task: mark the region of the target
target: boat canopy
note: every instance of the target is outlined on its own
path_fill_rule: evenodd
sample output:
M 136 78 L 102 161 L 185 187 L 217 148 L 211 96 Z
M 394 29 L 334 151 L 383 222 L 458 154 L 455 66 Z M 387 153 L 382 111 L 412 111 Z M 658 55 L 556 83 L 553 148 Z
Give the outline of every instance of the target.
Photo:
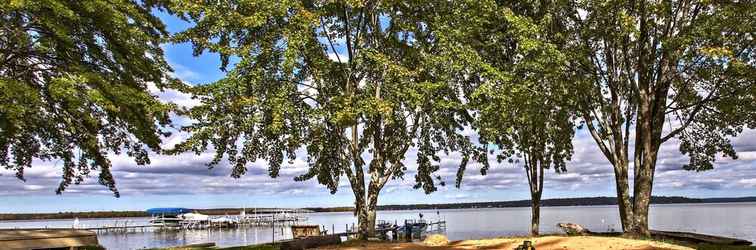
M 163 215 L 177 215 L 191 212 L 191 210 L 186 208 L 150 208 L 152 209 L 147 209 L 146 212 L 152 216 Z

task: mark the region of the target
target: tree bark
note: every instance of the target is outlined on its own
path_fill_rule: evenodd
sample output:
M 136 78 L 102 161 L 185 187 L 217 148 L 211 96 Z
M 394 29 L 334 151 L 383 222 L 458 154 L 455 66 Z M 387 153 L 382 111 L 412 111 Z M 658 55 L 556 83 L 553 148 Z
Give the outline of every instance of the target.
M 539 234 L 540 209 L 540 194 L 536 195 L 532 195 L 531 217 L 531 233 L 530 231 L 531 236 L 538 236 Z
M 668 90 L 668 86 L 664 85 L 659 86 L 657 85 L 653 92 L 641 91 L 641 101 L 639 107 L 638 132 L 639 140 L 636 140 L 636 147 L 640 147 L 636 152 L 636 165 L 634 182 L 633 221 L 634 227 L 631 231 L 636 234 L 647 237 L 650 236 L 648 221 L 648 215 L 652 193 L 655 168 L 658 157 L 658 152 L 661 142 L 661 129 L 664 125 L 664 106 L 666 103 L 666 94 Z
M 368 225 L 368 210 L 366 206 L 365 199 L 365 195 L 364 191 L 362 192 L 355 192 L 355 215 L 357 216 L 358 224 L 358 238 L 365 241 L 368 237 L 367 231 Z
M 584 117 L 587 126 L 592 136 L 602 152 L 612 165 L 614 170 L 617 196 L 617 202 L 620 214 L 620 218 L 623 232 L 626 232 L 633 227 L 633 204 L 630 195 L 630 190 L 628 176 L 629 168 L 628 163 L 627 142 L 628 138 L 622 136 L 621 126 L 616 126 L 617 122 L 612 122 L 616 124 L 608 128 L 614 130 L 608 135 L 602 135 L 594 125 L 594 118 L 586 114 Z M 614 114 L 621 112 L 618 105 L 613 105 Z M 614 142 L 612 147 L 605 144 L 605 140 Z
M 539 154 L 527 153 L 525 155 L 525 163 L 526 175 L 528 179 L 528 183 L 530 188 L 531 200 L 531 236 L 539 236 L 540 207 L 540 203 L 543 189 L 544 169 L 543 161 L 539 159 Z
M 366 240 L 371 236 L 375 235 L 375 229 L 377 201 L 377 193 L 373 195 L 368 194 L 366 200 L 364 192 L 360 195 L 355 194 L 356 202 L 355 212 L 358 220 L 358 238 L 361 240 Z M 358 198 L 359 195 L 362 198 Z
M 379 190 L 373 189 L 369 189 L 368 198 L 368 203 L 366 207 L 367 219 L 366 223 L 367 229 L 366 233 L 370 236 L 374 236 L 375 234 L 376 213 L 377 207 L 377 201 Z
M 372 188 L 368 188 L 368 192 L 355 192 L 355 211 L 358 221 L 358 238 L 361 240 L 366 240 L 370 237 L 375 235 L 375 227 L 378 195 L 380 190 L 376 187 Z M 374 185 L 372 181 L 370 185 Z
M 648 216 L 652 192 L 653 182 L 653 178 L 658 149 L 658 147 L 652 144 L 653 145 L 645 145 L 641 150 L 642 152 L 641 163 L 635 172 L 633 204 L 633 228 L 631 232 L 638 235 L 647 237 L 650 236 L 648 221 Z M 644 136 L 644 141 L 650 141 L 649 136 Z
M 628 176 L 628 165 L 626 161 L 622 161 L 622 163 L 614 164 L 615 178 L 617 197 L 617 202 L 620 214 L 620 219 L 623 232 L 633 227 L 633 205 L 632 201 L 630 197 L 630 192 Z

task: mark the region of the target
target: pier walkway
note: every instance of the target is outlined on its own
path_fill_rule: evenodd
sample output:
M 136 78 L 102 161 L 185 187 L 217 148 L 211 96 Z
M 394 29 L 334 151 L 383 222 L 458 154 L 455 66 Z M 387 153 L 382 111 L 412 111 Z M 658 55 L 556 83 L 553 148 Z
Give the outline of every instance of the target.
M 77 249 L 78 247 L 95 246 L 99 245 L 95 231 L 70 229 L 0 229 L 0 248 L 5 249 L 53 249 L 64 248 Z

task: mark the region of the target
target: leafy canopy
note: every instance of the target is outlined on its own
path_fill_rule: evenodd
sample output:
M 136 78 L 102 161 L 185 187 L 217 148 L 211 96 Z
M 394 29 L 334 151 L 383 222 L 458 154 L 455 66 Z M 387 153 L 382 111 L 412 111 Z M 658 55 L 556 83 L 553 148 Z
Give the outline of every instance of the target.
M 580 110 L 587 118 L 587 123 L 610 160 L 615 161 L 609 152 L 620 152 L 611 145 L 623 145 L 626 152 L 629 138 L 627 130 L 636 129 L 636 159 L 644 153 L 639 149 L 643 138 L 650 138 L 651 151 L 655 152 L 661 144 L 673 138 L 680 140 L 679 150 L 691 160 L 683 168 L 698 171 L 711 169 L 718 153 L 733 158 L 737 157 L 729 139 L 747 127 L 756 128 L 756 59 L 754 33 L 756 25 L 755 5 L 747 1 L 673 1 L 669 2 L 629 1 L 579 1 L 570 5 L 564 5 L 566 28 L 563 32 L 571 42 L 566 51 L 573 60 L 571 71 L 584 78 L 578 82 L 578 96 L 581 105 Z M 642 128 L 644 123 L 651 124 L 646 128 Z
M 549 30 L 558 29 L 559 24 L 548 10 L 549 6 L 538 6 L 539 1 L 510 3 L 503 3 L 495 1 L 454 1 L 449 8 L 441 8 L 449 11 L 437 13 L 432 24 L 438 31 L 437 46 L 441 47 L 435 55 L 436 62 L 444 68 L 445 73 L 452 76 L 450 80 L 464 87 L 465 97 L 469 102 L 468 107 L 477 116 L 474 126 L 479 132 L 481 145 L 495 144 L 498 149 L 491 149 L 491 153 L 496 153 L 499 161 L 506 160 L 513 162 L 523 159 L 537 167 L 543 164 L 546 168 L 553 166 L 558 171 L 564 171 L 572 152 L 573 121 L 574 116 L 569 75 L 565 74 L 566 59 L 559 49 L 558 37 L 549 37 Z M 466 168 L 459 168 L 456 185 L 460 185 Z M 488 168 L 484 166 L 481 171 L 484 175 Z
M 193 22 L 195 26 L 175 36 L 177 41 L 193 43 L 196 55 L 206 50 L 221 53 L 224 70 L 232 58 L 239 59 L 224 79 L 193 89 L 203 104 L 188 111 L 187 115 L 198 122 L 183 128 L 193 136 L 177 146 L 174 152 L 191 151 L 199 153 L 212 147 L 216 154 L 210 165 L 218 164 L 225 156 L 233 166 L 232 176 L 239 177 L 245 173 L 247 163 L 260 159 L 268 160 L 270 176 L 276 177 L 285 159 L 293 160 L 300 148 L 304 148 L 308 157 L 309 171 L 295 179 L 304 180 L 315 178 L 333 192 L 337 190 L 340 176 L 347 176 L 355 194 L 364 192 L 363 166 L 368 169 L 371 193 L 376 194 L 389 179 L 401 177 L 406 170 L 403 161 L 409 148 L 417 148 L 417 187 L 429 192 L 436 190 L 432 173 L 438 170 L 439 152 L 460 151 L 463 155 L 463 166 L 472 157 L 481 155 L 467 138 L 456 133 L 471 121 L 459 94 L 459 86 L 451 84 L 436 71 L 438 67 L 431 56 L 438 48 L 431 46 L 436 34 L 422 18 L 433 2 L 366 1 L 258 1 L 231 3 L 178 3 L 175 7 L 184 18 Z
M 140 165 L 149 163 L 148 150 L 160 150 L 161 126 L 169 123 L 168 112 L 172 107 L 160 102 L 147 91 L 149 83 L 163 89 L 172 79 L 165 73 L 170 71 L 159 45 L 167 33 L 163 24 L 149 12 L 160 5 L 151 1 L 137 3 L 130 1 L 77 0 L 42 0 L 38 1 L 0 1 L 0 119 L 0 165 L 16 172 L 17 177 L 24 180 L 24 168 L 31 167 L 34 159 L 62 161 L 62 181 L 56 192 L 61 193 L 71 183 L 79 184 L 93 171 L 99 172 L 99 183 L 108 187 L 115 195 L 119 195 L 110 169 L 111 163 L 107 156 L 108 152 L 120 153 L 124 151 Z

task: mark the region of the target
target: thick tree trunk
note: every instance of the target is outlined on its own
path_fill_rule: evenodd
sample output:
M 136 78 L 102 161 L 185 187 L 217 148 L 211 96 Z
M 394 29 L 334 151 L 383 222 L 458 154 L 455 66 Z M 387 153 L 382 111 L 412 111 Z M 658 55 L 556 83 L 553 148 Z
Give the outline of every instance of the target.
M 644 148 L 643 161 L 639 168 L 636 172 L 634 186 L 633 222 L 634 226 L 632 233 L 647 237 L 650 235 L 648 221 L 648 216 L 653 186 L 653 177 L 655 169 L 656 155 L 656 150 L 652 149 L 648 150 Z
M 648 216 L 652 193 L 654 175 L 658 152 L 661 141 L 661 129 L 664 125 L 664 108 L 666 104 L 666 94 L 668 90 L 668 86 L 655 86 L 658 88 L 650 91 L 643 88 L 639 91 L 639 102 L 638 125 L 636 129 L 636 146 L 633 205 L 633 228 L 631 232 L 640 236 L 646 237 L 650 236 L 648 221 Z M 650 84 L 643 84 L 642 87 L 648 86 Z
M 539 234 L 540 209 L 540 194 L 536 195 L 532 195 L 531 214 L 531 230 L 530 232 L 531 236 L 538 236 Z
M 358 238 L 364 240 L 368 238 L 367 230 L 368 226 L 368 213 L 365 201 L 365 192 L 355 192 L 355 214 L 357 218 L 358 224 Z
M 366 198 L 364 193 L 359 195 L 355 194 L 356 200 L 356 213 L 358 221 L 358 227 L 359 239 L 366 240 L 370 237 L 375 235 L 376 212 L 377 208 L 377 204 L 378 192 L 370 189 L 372 193 L 368 193 Z
M 632 201 L 630 197 L 630 192 L 628 176 L 628 166 L 626 161 L 622 161 L 614 165 L 615 174 L 615 178 L 617 197 L 617 202 L 620 214 L 620 220 L 623 232 L 633 227 L 633 205 Z
M 363 240 L 367 240 L 371 236 L 375 235 L 376 209 L 374 208 L 371 209 L 366 206 L 363 206 L 360 212 L 359 210 L 357 217 L 358 217 L 358 233 L 359 239 Z
M 377 202 L 378 194 L 379 190 L 373 189 L 369 189 L 367 205 L 366 207 L 367 209 L 366 214 L 367 212 L 367 222 L 366 220 L 367 228 L 367 234 L 371 236 L 375 236 L 375 228 L 376 218 Z
M 373 209 L 369 209 L 367 212 L 367 219 L 366 223 L 367 227 L 367 234 L 370 236 L 375 236 L 376 213 L 376 209 L 374 207 Z
M 640 127 L 642 135 L 641 142 L 642 147 L 639 151 L 641 155 L 637 158 L 634 182 L 633 209 L 633 221 L 634 227 L 632 232 L 641 236 L 648 237 L 650 234 L 648 224 L 648 217 L 649 209 L 652 193 L 654 173 L 658 152 L 659 145 L 656 139 L 658 133 L 653 130 L 651 111 L 642 104 L 641 111 L 648 110 L 642 114 L 642 118 L 640 121 Z
M 641 236 L 650 236 L 648 224 L 648 214 L 649 210 L 650 198 L 651 194 L 650 183 L 646 184 L 643 184 L 643 186 L 636 187 L 635 192 L 634 214 L 633 219 L 634 217 L 634 229 L 630 231 Z
M 633 204 L 630 195 L 630 190 L 628 176 L 629 169 L 628 164 L 628 136 L 623 136 L 622 123 L 618 122 L 619 116 L 622 112 L 619 105 L 618 96 L 615 95 L 613 101 L 612 126 L 605 125 L 604 127 L 611 129 L 611 133 L 601 134 L 594 124 L 595 120 L 589 115 L 583 115 L 591 134 L 601 151 L 613 166 L 614 172 L 617 196 L 617 202 L 619 210 L 621 224 L 623 232 L 626 232 L 633 227 Z M 614 141 L 614 143 L 606 144 L 605 141 Z M 604 122 L 596 122 L 596 124 L 600 124 Z

